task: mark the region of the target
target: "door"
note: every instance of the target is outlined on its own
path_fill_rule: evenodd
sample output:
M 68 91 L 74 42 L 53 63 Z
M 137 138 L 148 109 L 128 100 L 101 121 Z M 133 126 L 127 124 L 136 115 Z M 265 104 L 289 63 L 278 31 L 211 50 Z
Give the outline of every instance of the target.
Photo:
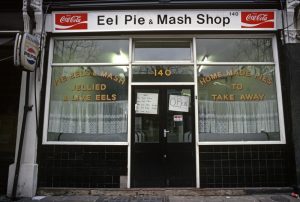
M 194 95 L 193 86 L 133 86 L 132 117 L 132 137 L 131 182 L 132 187 L 194 187 L 196 182 L 195 175 L 195 155 L 194 120 Z

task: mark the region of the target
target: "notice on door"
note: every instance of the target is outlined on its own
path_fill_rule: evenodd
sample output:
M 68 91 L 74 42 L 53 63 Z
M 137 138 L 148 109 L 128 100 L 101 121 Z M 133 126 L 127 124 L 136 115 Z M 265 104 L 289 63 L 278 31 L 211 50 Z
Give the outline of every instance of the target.
M 190 97 L 188 96 L 182 96 L 174 95 L 170 95 L 169 100 L 169 111 L 186 112 L 190 111 L 189 110 Z
M 137 114 L 158 114 L 158 94 L 156 93 L 137 93 L 137 102 L 135 106 L 135 110 Z
M 183 120 L 183 115 L 174 115 L 173 118 L 174 122 L 182 122 Z

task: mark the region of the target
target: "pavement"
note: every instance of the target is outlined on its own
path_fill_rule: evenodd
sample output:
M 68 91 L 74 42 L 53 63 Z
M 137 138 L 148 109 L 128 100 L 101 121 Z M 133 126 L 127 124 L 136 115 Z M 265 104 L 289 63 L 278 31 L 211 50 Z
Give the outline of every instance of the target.
M 12 200 L 4 196 L 0 196 L 0 202 L 10 202 L 14 201 L 21 202 L 300 202 L 299 197 L 291 196 L 291 192 L 270 192 L 263 190 L 259 192 L 251 190 L 199 190 L 195 189 L 187 190 L 176 189 L 170 190 L 130 190 L 125 191 L 107 190 L 72 190 L 74 191 L 62 189 L 53 191 L 45 190 L 37 193 L 40 195 L 29 198 L 21 198 Z
M 235 196 L 45 196 L 36 196 L 32 198 L 24 198 L 16 201 L 21 202 L 80 202 L 300 202 L 300 200 L 296 198 L 292 197 L 287 194 L 273 194 L 271 195 L 257 195 Z

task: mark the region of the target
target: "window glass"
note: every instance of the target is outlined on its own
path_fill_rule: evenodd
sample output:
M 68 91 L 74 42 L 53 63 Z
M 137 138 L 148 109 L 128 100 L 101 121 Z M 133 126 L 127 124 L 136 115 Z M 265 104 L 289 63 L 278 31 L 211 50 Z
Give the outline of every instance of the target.
M 160 120 L 159 115 L 160 117 L 160 111 L 158 102 L 160 98 L 159 97 L 159 90 L 157 89 L 137 89 L 135 93 L 135 107 L 136 105 L 135 114 L 134 126 L 135 138 L 135 143 L 158 143 L 159 141 L 159 135 L 160 133 L 159 128 L 160 124 Z M 145 102 L 145 99 L 151 100 L 150 103 L 153 103 L 152 107 L 149 107 L 148 103 Z
M 193 82 L 194 80 L 194 67 L 192 66 L 169 65 L 168 65 L 149 65 L 145 66 L 133 66 L 132 69 L 132 81 L 135 82 Z
M 241 66 L 199 66 L 198 70 L 199 122 L 199 135 L 200 141 L 280 141 L 278 106 L 277 101 L 275 77 L 275 70 L 274 66 Z
M 128 63 L 128 59 L 129 41 L 127 40 L 55 40 L 54 45 L 54 49 L 53 62 L 56 63 L 106 63 L 121 64 Z
M 99 141 L 108 142 L 116 142 L 127 141 L 128 95 L 127 66 L 109 66 L 105 67 L 93 66 L 86 67 L 82 66 L 76 67 L 53 67 L 52 74 L 49 113 L 48 132 L 47 141 L 82 141 L 95 142 Z
M 168 143 L 183 143 L 192 142 L 194 122 L 192 117 L 194 113 L 193 110 L 192 94 L 191 89 L 185 88 L 187 89 L 172 89 L 168 88 L 167 91 L 167 104 L 168 106 L 166 123 L 167 125 L 167 131 L 169 131 L 166 136 Z
M 273 62 L 272 43 L 272 39 L 250 39 L 244 38 L 242 39 L 197 39 L 197 44 L 196 48 L 197 52 L 197 62 L 203 62 L 201 61 L 210 62 Z
M 163 40 L 152 41 L 154 40 L 136 41 L 135 43 L 134 56 L 134 60 L 137 61 L 160 61 L 175 60 L 179 61 L 182 60 L 186 60 L 191 61 L 191 42 L 189 41 L 169 41 L 165 39 L 161 39 Z

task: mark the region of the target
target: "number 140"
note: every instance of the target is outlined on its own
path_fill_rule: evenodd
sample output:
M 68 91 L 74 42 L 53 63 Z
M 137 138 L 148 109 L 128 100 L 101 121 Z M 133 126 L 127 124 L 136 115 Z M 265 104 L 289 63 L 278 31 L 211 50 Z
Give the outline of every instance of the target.
M 156 70 L 155 68 L 154 73 L 154 75 L 155 77 L 160 76 L 160 77 L 167 76 L 167 77 L 171 76 L 172 73 L 171 70 L 167 69 L 166 70 L 162 69 Z

